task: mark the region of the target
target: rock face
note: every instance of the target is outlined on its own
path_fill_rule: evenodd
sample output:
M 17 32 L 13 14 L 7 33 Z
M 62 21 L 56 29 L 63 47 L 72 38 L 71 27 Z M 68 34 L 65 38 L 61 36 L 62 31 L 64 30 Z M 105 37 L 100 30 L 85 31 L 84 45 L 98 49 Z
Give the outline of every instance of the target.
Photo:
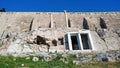
M 72 50 L 76 52 L 78 51 L 81 52 L 87 52 L 91 51 L 96 52 L 103 52 L 113 50 L 119 50 L 120 48 L 120 12 L 113 12 L 89 13 L 79 13 L 81 12 L 75 13 L 51 13 L 41 13 L 43 12 L 34 13 L 36 12 L 32 13 L 33 12 L 27 13 L 25 12 L 21 13 L 17 12 L 13 13 L 9 12 L 1 12 L 0 15 L 0 54 L 3 55 L 13 54 L 14 55 L 26 55 L 37 54 L 43 52 L 60 52 L 60 53 L 69 51 L 70 49 L 70 39 L 65 35 L 68 35 L 70 31 L 71 33 L 71 37 L 72 39 L 72 33 L 82 33 L 80 32 L 89 30 L 92 40 L 91 38 L 93 44 L 91 44 L 92 46 L 91 50 L 87 50 L 84 49 L 84 43 L 83 46 L 83 50 Z M 81 45 L 78 42 L 83 40 L 83 38 L 81 37 L 82 40 L 75 40 L 77 41 L 77 45 Z M 72 47 L 74 47 L 72 43 L 76 41 L 71 40 Z M 89 44 L 89 49 L 90 49 L 90 42 L 88 42 Z M 103 60 L 107 60 L 105 57 Z M 80 36 L 74 35 L 77 37 L 79 37 Z M 84 61 L 82 62 L 86 62 L 88 61 Z M 76 49 L 81 49 L 79 48 L 78 48 Z M 65 39 L 67 38 L 68 40 Z M 88 46 L 86 46 L 87 47 L 88 49 Z M 68 44 L 68 48 L 67 46 Z

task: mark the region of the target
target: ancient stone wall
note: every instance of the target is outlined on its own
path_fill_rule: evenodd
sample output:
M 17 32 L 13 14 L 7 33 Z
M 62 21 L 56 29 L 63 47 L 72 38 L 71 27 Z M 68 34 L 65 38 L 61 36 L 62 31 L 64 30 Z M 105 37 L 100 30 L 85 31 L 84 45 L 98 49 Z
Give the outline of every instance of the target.
M 9 39 L 5 39 L 8 37 L 9 34 L 11 40 L 15 35 L 15 39 L 13 40 L 23 40 L 18 44 L 17 42 L 17 45 L 22 45 L 23 43 L 20 43 L 23 42 L 25 44 L 32 45 L 30 46 L 35 45 L 38 45 L 33 43 L 33 37 L 35 39 L 36 36 L 40 36 L 46 38 L 47 40 L 46 39 L 47 46 L 49 43 L 50 49 L 48 50 L 53 51 L 66 51 L 66 47 L 65 36 L 69 32 L 79 32 L 87 30 L 90 30 L 91 38 L 92 36 L 93 45 L 95 50 L 93 51 L 99 52 L 111 50 L 116 50 L 120 49 L 120 12 L 82 12 L 73 12 L 75 13 L 69 12 L 1 12 L 0 15 L 0 45 L 4 46 L 6 45 L 2 43 L 8 42 L 6 41 Z M 9 41 L 9 43 L 10 47 L 7 47 L 12 49 L 11 45 L 12 46 L 16 45 L 16 44 L 12 44 L 16 41 Z M 57 46 L 53 46 L 55 45 L 51 42 L 54 40 L 58 41 L 57 42 Z M 25 42 L 26 39 L 32 40 L 32 44 L 27 43 L 28 41 Z M 59 38 L 63 38 L 63 43 L 65 43 L 61 45 L 59 39 Z M 36 50 L 38 49 L 35 49 L 39 47 L 35 46 L 33 46 L 36 47 L 31 50 Z M 26 34 L 27 33 L 29 34 Z M 29 50 L 29 47 L 28 48 Z M 39 53 L 39 50 L 38 51 Z
M 7 13 L 1 12 L 0 14 L 0 18 L 1 28 L 11 27 L 14 28 L 13 31 L 21 31 L 27 29 L 25 30 L 29 29 L 29 26 L 33 18 L 33 26 L 32 28 L 33 30 L 39 28 L 50 28 L 49 25 L 50 27 L 51 19 L 51 14 L 52 16 L 52 24 L 54 27 L 55 28 L 66 28 L 68 23 L 65 21 L 69 19 L 71 26 L 71 28 L 78 28 L 82 29 L 83 27 L 83 25 L 82 27 L 84 18 L 86 19 L 90 28 L 90 30 L 94 30 L 96 28 L 94 27 L 99 28 L 100 28 L 99 21 L 100 23 L 100 18 L 102 18 L 105 22 L 108 28 L 119 29 L 120 27 L 120 25 L 118 25 L 120 22 L 120 13 L 118 12 L 98 12 L 94 13 L 96 12 L 90 13 L 91 12 L 87 13 L 87 12 L 85 13 L 81 12 L 71 13 L 73 12 L 69 13 L 65 13 L 67 14 L 67 19 L 65 18 L 66 16 L 64 12 L 47 12 L 49 13 L 45 12 L 35 12 L 37 13 L 31 12 L 5 12 Z

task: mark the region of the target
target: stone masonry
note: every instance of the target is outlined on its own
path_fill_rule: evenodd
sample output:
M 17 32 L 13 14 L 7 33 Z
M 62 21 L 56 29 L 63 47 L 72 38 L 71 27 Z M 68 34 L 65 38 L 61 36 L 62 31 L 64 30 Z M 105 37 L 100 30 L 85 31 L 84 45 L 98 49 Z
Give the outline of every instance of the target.
M 0 54 L 4 55 L 9 54 L 16 54 L 14 55 L 27 54 L 35 53 L 37 54 L 41 52 L 62 52 L 71 51 L 69 48 L 67 50 L 67 46 L 69 43 L 70 42 L 66 41 L 66 35 L 71 32 L 80 33 L 84 31 L 89 31 L 91 36 L 92 43 L 92 50 L 72 50 L 72 51 L 81 52 L 103 52 L 113 50 L 119 50 L 120 48 L 120 12 L 68 12 L 64 11 L 66 12 L 1 12 L 0 15 Z M 78 36 L 76 35 L 75 35 L 76 37 Z

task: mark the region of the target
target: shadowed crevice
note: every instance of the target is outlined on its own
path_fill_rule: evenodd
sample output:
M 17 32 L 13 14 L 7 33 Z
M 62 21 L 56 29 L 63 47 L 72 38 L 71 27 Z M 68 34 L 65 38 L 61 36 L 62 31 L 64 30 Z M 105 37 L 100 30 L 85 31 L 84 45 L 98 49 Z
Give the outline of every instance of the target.
M 34 17 L 31 21 L 29 29 L 30 32 L 32 29 L 32 28 Z
M 88 23 L 86 19 L 84 17 L 83 22 L 83 29 L 89 29 Z
M 104 29 L 107 29 L 107 27 L 105 22 L 101 17 L 100 20 L 100 27 Z

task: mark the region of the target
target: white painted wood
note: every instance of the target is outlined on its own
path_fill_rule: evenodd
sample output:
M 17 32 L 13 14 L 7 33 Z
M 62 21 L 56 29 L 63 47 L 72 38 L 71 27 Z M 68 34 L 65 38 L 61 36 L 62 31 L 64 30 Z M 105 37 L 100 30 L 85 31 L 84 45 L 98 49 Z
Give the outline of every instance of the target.
M 83 50 L 82 39 L 81 41 L 81 36 L 78 32 L 79 42 L 80 45 L 78 45 L 82 48 L 79 50 Z
M 93 45 L 93 41 L 89 30 L 81 30 L 78 32 L 70 32 L 66 35 L 68 35 L 68 38 L 69 50 L 73 50 L 72 45 L 71 36 L 77 36 L 77 40 L 79 48 L 79 50 L 85 51 L 85 50 L 89 51 L 87 50 L 95 50 Z M 82 39 L 80 34 L 87 34 L 88 36 L 88 42 L 89 40 L 88 44 L 89 42 L 89 48 L 91 49 L 86 49 L 84 50 L 83 48 Z
M 88 36 L 89 34 L 89 38 L 91 45 L 92 50 L 95 50 L 93 43 L 93 42 L 90 31 L 89 30 Z
M 69 50 L 74 50 L 72 48 L 72 44 L 71 37 L 70 33 L 68 33 L 68 40 Z

